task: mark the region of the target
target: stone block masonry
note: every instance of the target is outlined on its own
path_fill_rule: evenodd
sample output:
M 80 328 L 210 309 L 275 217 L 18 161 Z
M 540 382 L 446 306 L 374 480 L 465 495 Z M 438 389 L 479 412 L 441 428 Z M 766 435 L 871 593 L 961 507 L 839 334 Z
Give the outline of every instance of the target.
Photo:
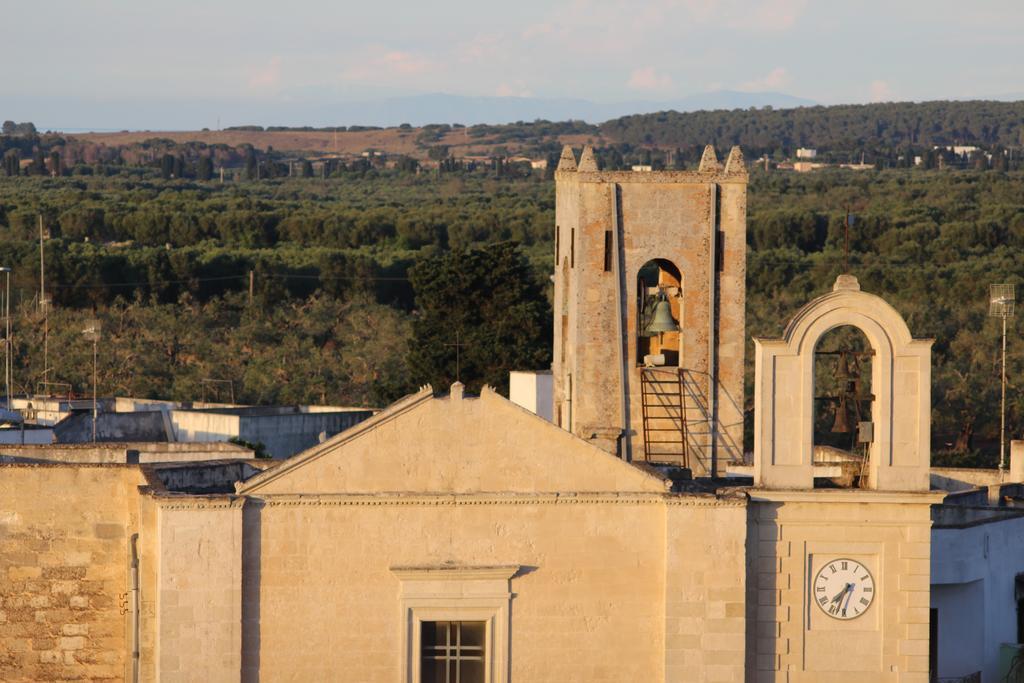
M 128 491 L 142 483 L 138 469 L 119 466 L 0 465 L 0 620 L 0 681 L 124 680 L 128 658 L 127 620 L 121 605 L 128 581 L 127 541 L 132 522 Z

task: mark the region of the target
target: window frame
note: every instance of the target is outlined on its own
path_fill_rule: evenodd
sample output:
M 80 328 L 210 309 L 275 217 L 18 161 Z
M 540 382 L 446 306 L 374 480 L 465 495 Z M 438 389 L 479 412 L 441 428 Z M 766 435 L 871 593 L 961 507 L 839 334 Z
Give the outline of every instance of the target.
M 476 621 L 485 623 L 484 661 L 485 683 L 507 683 L 509 676 L 510 605 L 511 599 L 510 580 L 521 568 L 517 565 L 488 567 L 392 567 L 391 571 L 401 582 L 400 604 L 401 616 L 400 656 L 401 660 L 399 680 L 403 683 L 421 683 L 422 623 L 440 621 Z

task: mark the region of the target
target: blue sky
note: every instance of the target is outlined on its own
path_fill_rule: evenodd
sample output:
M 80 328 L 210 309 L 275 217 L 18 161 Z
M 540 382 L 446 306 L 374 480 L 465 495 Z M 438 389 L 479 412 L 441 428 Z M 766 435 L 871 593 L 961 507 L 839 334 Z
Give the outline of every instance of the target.
M 0 73 L 0 118 L 29 119 L 56 126 L 96 126 L 123 127 L 216 125 L 217 111 L 232 125 L 240 116 L 254 122 L 286 103 L 295 111 L 327 106 L 339 100 L 438 92 L 468 95 L 578 98 L 602 102 L 643 99 L 661 101 L 713 90 L 778 91 L 824 103 L 1022 96 L 1024 5 L 1022 1 L 872 0 L 656 0 L 629 2 L 590 0 L 512 0 L 500 3 L 477 0 L 392 1 L 262 0 L 52 0 L 46 3 L 6 2 L 3 9 L 5 66 Z

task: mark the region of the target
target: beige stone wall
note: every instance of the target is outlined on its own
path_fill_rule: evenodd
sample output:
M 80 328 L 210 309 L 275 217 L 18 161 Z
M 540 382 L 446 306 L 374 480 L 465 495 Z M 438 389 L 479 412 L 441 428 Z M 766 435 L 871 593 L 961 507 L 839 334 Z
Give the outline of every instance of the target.
M 247 516 L 246 543 L 260 546 L 259 560 L 247 556 L 246 572 L 258 574 L 258 586 L 248 586 L 247 602 L 258 596 L 259 631 L 247 630 L 247 649 L 259 645 L 259 655 L 247 650 L 247 679 L 252 679 L 257 666 L 261 680 L 340 680 L 385 681 L 399 681 L 399 584 L 390 567 L 450 564 L 467 566 L 520 565 L 524 568 L 511 582 L 511 679 L 529 681 L 661 681 L 664 623 L 664 507 L 658 502 L 608 503 L 521 500 L 514 504 L 491 500 L 269 500 L 256 519 Z
M 241 673 L 242 501 L 231 497 L 211 496 L 202 497 L 170 496 L 156 499 L 159 550 L 153 560 L 156 565 L 155 625 L 157 640 L 154 655 L 158 682 L 209 681 L 238 681 Z
M 400 582 L 390 569 L 396 566 L 522 566 L 511 582 L 510 672 L 512 681 L 616 681 L 737 680 L 743 665 L 743 533 L 746 509 L 742 501 L 722 503 L 707 498 L 667 500 L 666 496 L 577 494 L 504 497 L 485 494 L 458 496 L 378 496 L 268 496 L 247 506 L 245 521 L 245 680 L 303 680 L 352 680 L 383 681 L 400 680 Z
M 745 535 L 747 511 L 746 500 L 742 498 L 728 501 L 683 502 L 666 507 L 667 562 L 665 602 L 665 681 L 704 681 L 711 683 L 740 681 L 744 680 L 746 612 L 746 564 Z
M 665 492 L 666 481 L 576 439 L 567 432 L 485 388 L 479 398 L 436 398 L 428 391 L 412 397 L 388 412 L 299 456 L 247 482 L 241 491 L 258 493 L 377 492 L 414 491 L 435 493 L 580 491 L 630 491 Z
M 859 683 L 863 681 L 927 683 L 928 678 L 928 634 L 930 582 L 930 504 L 938 500 L 929 494 L 886 494 L 855 490 L 827 491 L 752 492 L 748 544 L 747 618 L 748 622 L 747 681 Z M 850 621 L 833 620 L 808 601 L 809 585 L 822 561 L 846 557 L 862 562 L 873 572 L 876 593 L 873 604 L 862 616 Z
M 143 480 L 137 468 L 120 466 L 0 465 L 0 677 L 2 681 L 123 680 L 129 667 L 128 621 L 121 604 L 128 589 L 128 538 L 137 525 L 134 490 Z
M 746 172 L 672 172 L 650 173 L 561 171 L 556 174 L 556 220 L 560 260 L 555 272 L 555 343 L 553 369 L 556 404 L 562 407 L 562 425 L 612 451 L 616 444 L 607 436 L 619 432 L 625 420 L 630 426 L 631 454 L 638 461 L 644 457 L 642 405 L 636 338 L 636 283 L 639 270 L 648 260 L 659 258 L 671 261 L 682 273 L 680 366 L 686 370 L 687 419 L 694 474 L 702 475 L 711 471 L 711 409 L 717 404 L 716 449 L 720 462 L 742 457 L 742 415 L 744 338 L 746 221 Z M 628 406 L 624 414 L 619 309 L 624 308 L 621 334 L 627 339 L 624 353 Z M 611 231 L 616 249 L 612 271 L 605 271 L 605 233 Z M 719 381 L 711 387 L 712 347 Z M 715 328 L 711 330 L 711 305 L 717 309 Z M 718 246 L 724 249 L 721 259 L 713 255 Z M 717 291 L 712 302 L 711 286 Z M 720 259 L 722 270 L 714 271 Z

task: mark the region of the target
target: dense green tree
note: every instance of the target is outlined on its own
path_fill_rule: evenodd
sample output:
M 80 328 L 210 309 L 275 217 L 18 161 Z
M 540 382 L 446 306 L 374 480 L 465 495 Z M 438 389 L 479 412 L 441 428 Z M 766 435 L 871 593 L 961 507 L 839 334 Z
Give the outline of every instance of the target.
M 170 154 L 165 154 L 161 156 L 160 169 L 160 173 L 162 178 L 166 180 L 174 177 L 175 157 Z
M 20 175 L 20 154 L 18 149 L 10 149 L 4 154 L 3 161 L 4 174 L 9 177 Z
M 539 286 L 535 283 L 527 260 L 513 243 L 500 243 L 485 248 L 459 250 L 420 260 L 410 271 L 416 306 L 410 356 L 412 375 L 416 383 L 430 383 L 440 392 L 458 377 L 474 393 L 486 384 L 507 392 L 509 369 L 544 369 L 550 365 L 550 310 Z
M 255 180 L 259 178 L 259 163 L 255 153 L 252 149 L 250 149 L 245 159 L 245 177 L 249 180 Z
M 196 166 L 196 178 L 201 181 L 210 181 L 213 175 L 213 163 L 212 158 L 208 155 L 204 155 L 198 158 Z

